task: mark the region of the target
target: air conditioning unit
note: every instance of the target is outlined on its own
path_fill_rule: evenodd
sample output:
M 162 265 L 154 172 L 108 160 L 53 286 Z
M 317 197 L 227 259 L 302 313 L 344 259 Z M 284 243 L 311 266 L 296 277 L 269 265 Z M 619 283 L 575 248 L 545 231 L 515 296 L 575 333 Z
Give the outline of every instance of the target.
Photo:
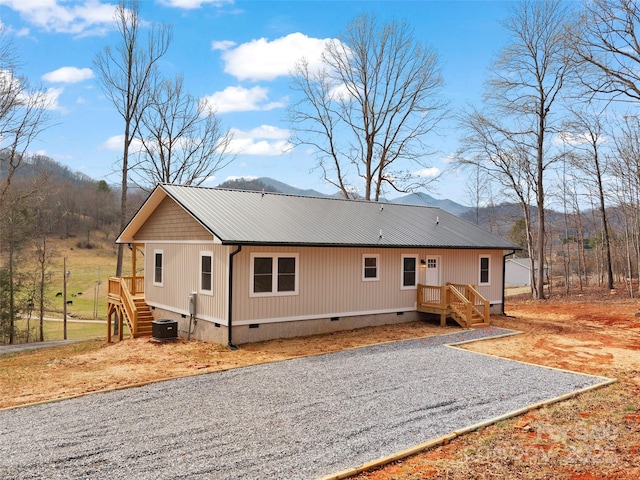
M 170 319 L 160 319 L 152 322 L 152 339 L 155 341 L 167 341 L 176 340 L 178 337 L 178 322 Z

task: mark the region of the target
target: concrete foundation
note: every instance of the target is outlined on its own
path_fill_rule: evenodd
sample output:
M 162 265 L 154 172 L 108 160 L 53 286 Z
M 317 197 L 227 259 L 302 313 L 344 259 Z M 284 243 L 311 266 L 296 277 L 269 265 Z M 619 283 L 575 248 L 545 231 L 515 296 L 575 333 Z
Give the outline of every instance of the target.
M 294 321 L 263 323 L 257 322 L 250 325 L 233 325 L 232 343 L 237 345 L 281 338 L 293 338 L 375 326 L 404 323 L 420 320 L 428 320 L 435 318 L 427 314 L 415 311 L 348 316 Z M 191 325 L 190 338 L 198 340 L 226 345 L 229 339 L 227 326 L 206 320 L 195 318 Z M 153 312 L 156 319 L 170 319 L 178 321 L 178 329 L 180 337 L 186 338 L 189 334 L 189 317 L 158 308 Z M 491 314 L 501 314 L 501 305 L 491 305 Z

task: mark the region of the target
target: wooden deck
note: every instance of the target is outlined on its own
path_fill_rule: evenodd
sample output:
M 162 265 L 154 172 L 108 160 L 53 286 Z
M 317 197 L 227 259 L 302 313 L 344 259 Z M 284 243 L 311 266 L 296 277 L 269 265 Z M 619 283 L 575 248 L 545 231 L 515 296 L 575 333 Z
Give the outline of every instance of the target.
M 111 329 L 112 321 L 118 321 L 118 334 L 119 340 L 123 340 L 123 330 L 125 321 L 132 338 L 152 335 L 152 329 L 153 315 L 145 301 L 144 292 L 144 277 L 110 277 L 108 280 L 108 304 L 107 341 L 111 343 L 112 339 Z
M 449 284 L 442 286 L 423 285 L 421 283 L 418 287 L 417 311 L 440 315 L 441 325 L 445 326 L 447 315 L 464 328 L 476 328 L 490 325 L 490 302 L 477 292 L 474 285 L 464 284 Z

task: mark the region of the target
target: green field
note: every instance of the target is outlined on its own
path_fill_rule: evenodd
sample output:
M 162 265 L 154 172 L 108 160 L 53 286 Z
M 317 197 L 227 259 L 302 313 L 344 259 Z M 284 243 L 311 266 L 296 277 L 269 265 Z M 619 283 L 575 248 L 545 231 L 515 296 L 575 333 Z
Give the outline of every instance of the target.
M 46 268 L 45 281 L 45 309 L 44 318 L 49 319 L 62 319 L 65 305 L 64 297 L 65 267 L 66 262 L 66 299 L 67 319 L 72 321 L 67 322 L 67 339 L 80 340 L 106 338 L 106 323 L 77 323 L 78 320 L 91 320 L 106 321 L 107 313 L 108 278 L 115 274 L 117 246 L 112 239 L 105 238 L 102 234 L 94 233 L 91 237 L 91 248 L 81 248 L 78 237 L 65 239 L 47 238 L 47 249 L 51 259 Z M 59 340 L 63 339 L 63 323 L 59 321 L 44 321 L 45 341 Z M 39 341 L 38 305 L 32 312 L 29 327 L 29 341 Z M 30 264 L 36 256 L 24 251 L 20 269 L 27 274 L 37 271 L 37 265 Z M 16 343 L 21 343 L 27 340 L 27 320 L 23 318 L 16 325 L 17 334 Z M 123 275 L 130 275 L 131 254 L 125 249 Z M 28 316 L 30 312 L 22 311 L 21 315 Z M 142 271 L 137 273 L 143 275 Z
M 75 320 L 67 322 L 67 340 L 79 340 L 102 339 L 106 339 L 106 322 L 82 322 Z M 20 333 L 19 344 L 27 340 L 26 336 L 27 322 L 29 322 L 29 328 L 30 332 L 29 339 L 30 342 L 39 341 L 39 321 L 36 317 L 29 320 L 25 319 L 20 319 L 16 325 Z M 44 330 L 44 341 L 64 340 L 64 325 L 62 321 L 54 321 L 46 320 L 43 322 Z
M 46 317 L 61 318 L 64 306 L 63 297 L 64 288 L 63 267 L 65 257 L 67 276 L 66 282 L 67 298 L 67 314 L 76 319 L 91 319 L 106 320 L 107 310 L 108 277 L 115 274 L 117 246 L 112 240 L 92 238 L 93 249 L 79 248 L 77 238 L 62 240 L 54 240 L 55 256 L 48 269 L 48 275 Z M 125 249 L 123 275 L 130 275 L 130 252 Z

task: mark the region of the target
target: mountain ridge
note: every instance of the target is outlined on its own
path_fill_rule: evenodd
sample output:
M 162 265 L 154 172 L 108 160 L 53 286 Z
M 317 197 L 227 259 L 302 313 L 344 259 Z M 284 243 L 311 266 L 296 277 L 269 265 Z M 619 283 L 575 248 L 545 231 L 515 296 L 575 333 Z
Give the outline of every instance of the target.
M 330 195 L 322 193 L 312 189 L 301 189 L 269 177 L 239 179 L 224 182 L 218 185 L 218 188 L 232 188 L 259 191 L 263 190 L 278 193 L 303 196 L 328 197 L 335 197 L 340 195 L 337 193 Z M 409 194 L 389 200 L 384 199 L 383 203 L 403 204 L 436 207 L 460 217 L 472 208 L 447 199 L 437 199 L 423 192 L 418 192 Z

